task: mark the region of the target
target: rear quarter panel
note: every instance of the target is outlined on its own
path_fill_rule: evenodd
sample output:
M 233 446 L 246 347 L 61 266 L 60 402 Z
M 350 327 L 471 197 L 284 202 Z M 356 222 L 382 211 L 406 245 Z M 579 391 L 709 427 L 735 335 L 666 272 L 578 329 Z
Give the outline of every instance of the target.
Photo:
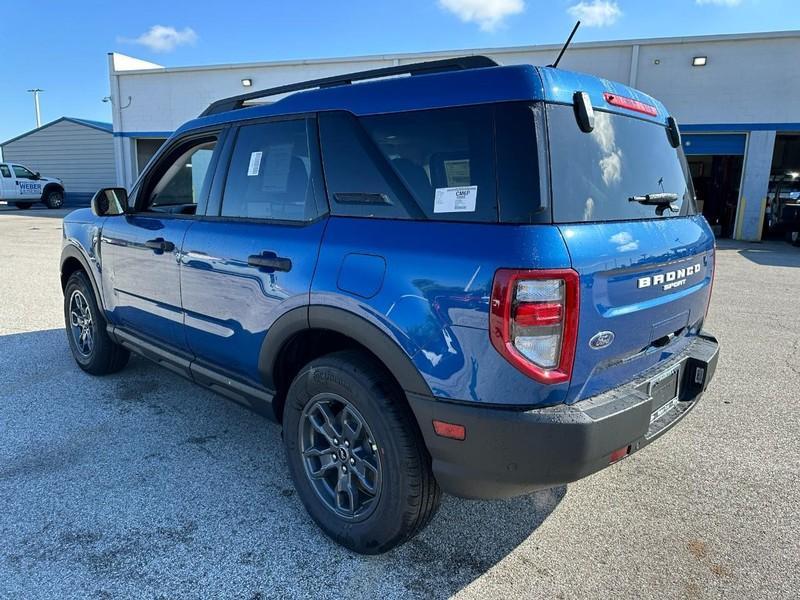
M 569 257 L 558 229 L 553 226 L 489 225 L 424 221 L 418 222 L 333 217 L 327 227 L 311 292 L 310 302 L 345 309 L 368 320 L 389 336 L 405 351 L 437 397 L 502 405 L 536 405 L 562 403 L 567 393 L 567 385 L 543 386 L 526 377 L 498 354 L 490 342 L 488 330 L 489 301 L 494 273 L 499 268 L 561 268 L 569 266 Z

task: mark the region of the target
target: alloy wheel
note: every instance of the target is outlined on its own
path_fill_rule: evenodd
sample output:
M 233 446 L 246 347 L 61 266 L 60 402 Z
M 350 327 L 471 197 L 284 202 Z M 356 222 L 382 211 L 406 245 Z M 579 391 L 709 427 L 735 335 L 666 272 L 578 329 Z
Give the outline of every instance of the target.
M 48 197 L 48 206 L 51 208 L 59 208 L 63 205 L 64 201 L 64 197 L 62 193 L 58 192 L 51 192 Z
M 315 396 L 308 402 L 301 416 L 299 426 L 300 449 L 306 474 L 314 490 L 325 506 L 340 517 L 347 520 L 358 521 L 367 518 L 376 508 L 382 485 L 382 468 L 376 440 L 363 417 L 353 404 L 341 396 L 331 393 L 323 393 Z
M 94 349 L 94 323 L 89 305 L 81 290 L 76 290 L 71 294 L 69 307 L 70 327 L 71 332 L 77 351 L 84 357 L 89 357 Z

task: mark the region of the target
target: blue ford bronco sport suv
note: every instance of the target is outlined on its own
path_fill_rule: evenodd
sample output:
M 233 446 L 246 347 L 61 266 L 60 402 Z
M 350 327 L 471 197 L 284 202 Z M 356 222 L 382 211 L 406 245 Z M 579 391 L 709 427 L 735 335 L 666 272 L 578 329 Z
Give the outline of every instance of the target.
M 379 554 L 409 539 L 431 520 L 443 491 L 474 499 L 507 497 L 575 481 L 638 451 L 672 427 L 694 407 L 714 374 L 719 345 L 703 328 L 713 281 L 715 239 L 696 207 L 677 125 L 657 99 L 618 83 L 548 67 L 499 66 L 488 58 L 476 56 L 376 70 L 281 87 L 219 101 L 172 135 L 129 191 L 115 187 L 99 191 L 88 208 L 65 218 L 61 275 L 67 336 L 78 366 L 96 376 L 120 371 L 133 351 L 282 423 L 287 465 L 304 506 L 327 535 L 356 552 Z M 271 104 L 252 102 L 275 94 L 282 97 Z

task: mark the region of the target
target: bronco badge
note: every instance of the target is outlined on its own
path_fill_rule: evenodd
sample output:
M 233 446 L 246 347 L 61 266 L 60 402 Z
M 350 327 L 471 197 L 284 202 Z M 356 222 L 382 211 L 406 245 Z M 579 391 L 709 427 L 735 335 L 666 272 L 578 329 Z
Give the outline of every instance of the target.
M 679 287 L 685 284 L 687 277 L 700 272 L 700 264 L 698 263 L 687 267 L 652 276 L 642 277 L 637 280 L 637 288 L 644 288 L 652 286 L 661 285 L 664 291 Z

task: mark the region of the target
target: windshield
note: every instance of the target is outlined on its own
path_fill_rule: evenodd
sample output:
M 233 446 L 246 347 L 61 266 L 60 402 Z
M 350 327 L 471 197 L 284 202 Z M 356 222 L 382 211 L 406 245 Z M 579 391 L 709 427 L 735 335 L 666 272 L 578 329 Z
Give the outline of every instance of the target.
M 595 110 L 595 129 L 587 135 L 578 128 L 572 106 L 549 105 L 547 109 L 554 221 L 564 223 L 666 218 L 694 214 L 694 194 L 686 162 L 681 149 L 675 149 L 670 145 L 665 128 L 658 124 L 639 119 Z M 661 199 L 662 206 L 648 205 L 641 201 L 648 195 Z M 662 205 L 665 198 L 670 199 L 672 208 Z

